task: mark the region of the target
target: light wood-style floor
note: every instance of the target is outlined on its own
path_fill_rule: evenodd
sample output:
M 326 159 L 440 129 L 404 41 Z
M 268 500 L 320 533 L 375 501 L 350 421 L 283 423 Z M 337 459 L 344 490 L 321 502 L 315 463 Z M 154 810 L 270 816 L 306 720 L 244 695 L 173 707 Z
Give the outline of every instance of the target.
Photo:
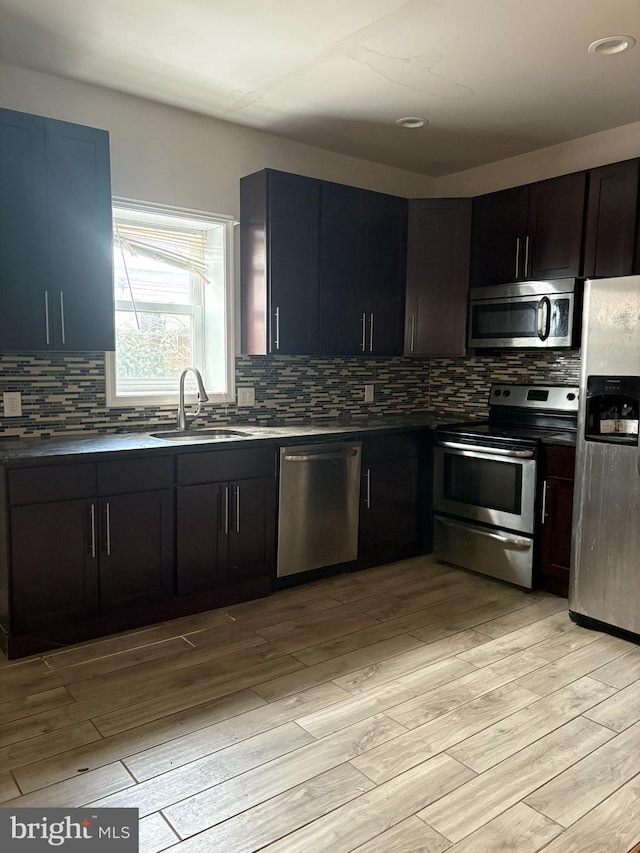
M 141 850 L 192 853 L 267 851 L 271 853 L 442 853 L 626 853 L 640 841 L 640 646 L 577 627 L 568 619 L 565 600 L 540 593 L 530 594 L 438 564 L 426 557 L 282 591 L 264 599 L 61 650 L 52 654 L 0 665 L 0 802 L 18 806 L 124 806 L 140 808 Z

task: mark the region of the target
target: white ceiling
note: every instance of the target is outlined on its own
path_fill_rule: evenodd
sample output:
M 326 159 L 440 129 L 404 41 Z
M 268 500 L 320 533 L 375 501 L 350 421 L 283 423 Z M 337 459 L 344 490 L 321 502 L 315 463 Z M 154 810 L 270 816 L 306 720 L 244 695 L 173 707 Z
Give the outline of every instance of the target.
M 433 176 L 439 176 L 640 120 L 640 0 L 233 0 L 0 0 L 0 61 L 38 71 L 90 82 L 263 130 L 312 145 Z M 586 47 L 595 39 L 616 34 L 633 35 L 639 42 L 629 53 L 592 57 Z M 395 127 L 396 118 L 409 115 L 424 116 L 431 124 L 414 131 Z

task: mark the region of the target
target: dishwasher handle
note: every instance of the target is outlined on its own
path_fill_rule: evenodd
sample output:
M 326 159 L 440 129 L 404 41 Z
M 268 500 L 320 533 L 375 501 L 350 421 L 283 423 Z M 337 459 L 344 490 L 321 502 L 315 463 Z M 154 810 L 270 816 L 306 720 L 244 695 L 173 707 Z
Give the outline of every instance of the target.
M 308 462 L 343 459 L 352 457 L 357 455 L 359 450 L 355 448 L 348 448 L 338 451 L 333 451 L 314 453 L 292 453 L 283 455 L 283 460 L 289 462 Z

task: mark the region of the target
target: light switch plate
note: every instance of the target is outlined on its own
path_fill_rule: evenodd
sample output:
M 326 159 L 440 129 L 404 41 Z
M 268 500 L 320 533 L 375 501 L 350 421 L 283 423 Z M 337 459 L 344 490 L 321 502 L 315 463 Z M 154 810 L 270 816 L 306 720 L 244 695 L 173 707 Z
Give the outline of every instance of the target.
M 237 403 L 238 407 L 255 406 L 255 387 L 243 387 L 237 389 Z
M 372 403 L 374 400 L 374 384 L 364 384 L 364 403 Z

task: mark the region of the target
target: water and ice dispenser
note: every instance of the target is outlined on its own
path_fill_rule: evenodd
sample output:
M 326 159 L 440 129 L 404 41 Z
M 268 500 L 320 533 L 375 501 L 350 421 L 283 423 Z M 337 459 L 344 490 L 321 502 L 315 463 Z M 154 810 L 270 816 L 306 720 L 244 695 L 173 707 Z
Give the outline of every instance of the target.
M 586 415 L 585 422 L 585 440 L 611 443 L 630 444 L 638 444 L 638 429 L 640 409 L 640 376 L 588 376 L 587 383 Z

